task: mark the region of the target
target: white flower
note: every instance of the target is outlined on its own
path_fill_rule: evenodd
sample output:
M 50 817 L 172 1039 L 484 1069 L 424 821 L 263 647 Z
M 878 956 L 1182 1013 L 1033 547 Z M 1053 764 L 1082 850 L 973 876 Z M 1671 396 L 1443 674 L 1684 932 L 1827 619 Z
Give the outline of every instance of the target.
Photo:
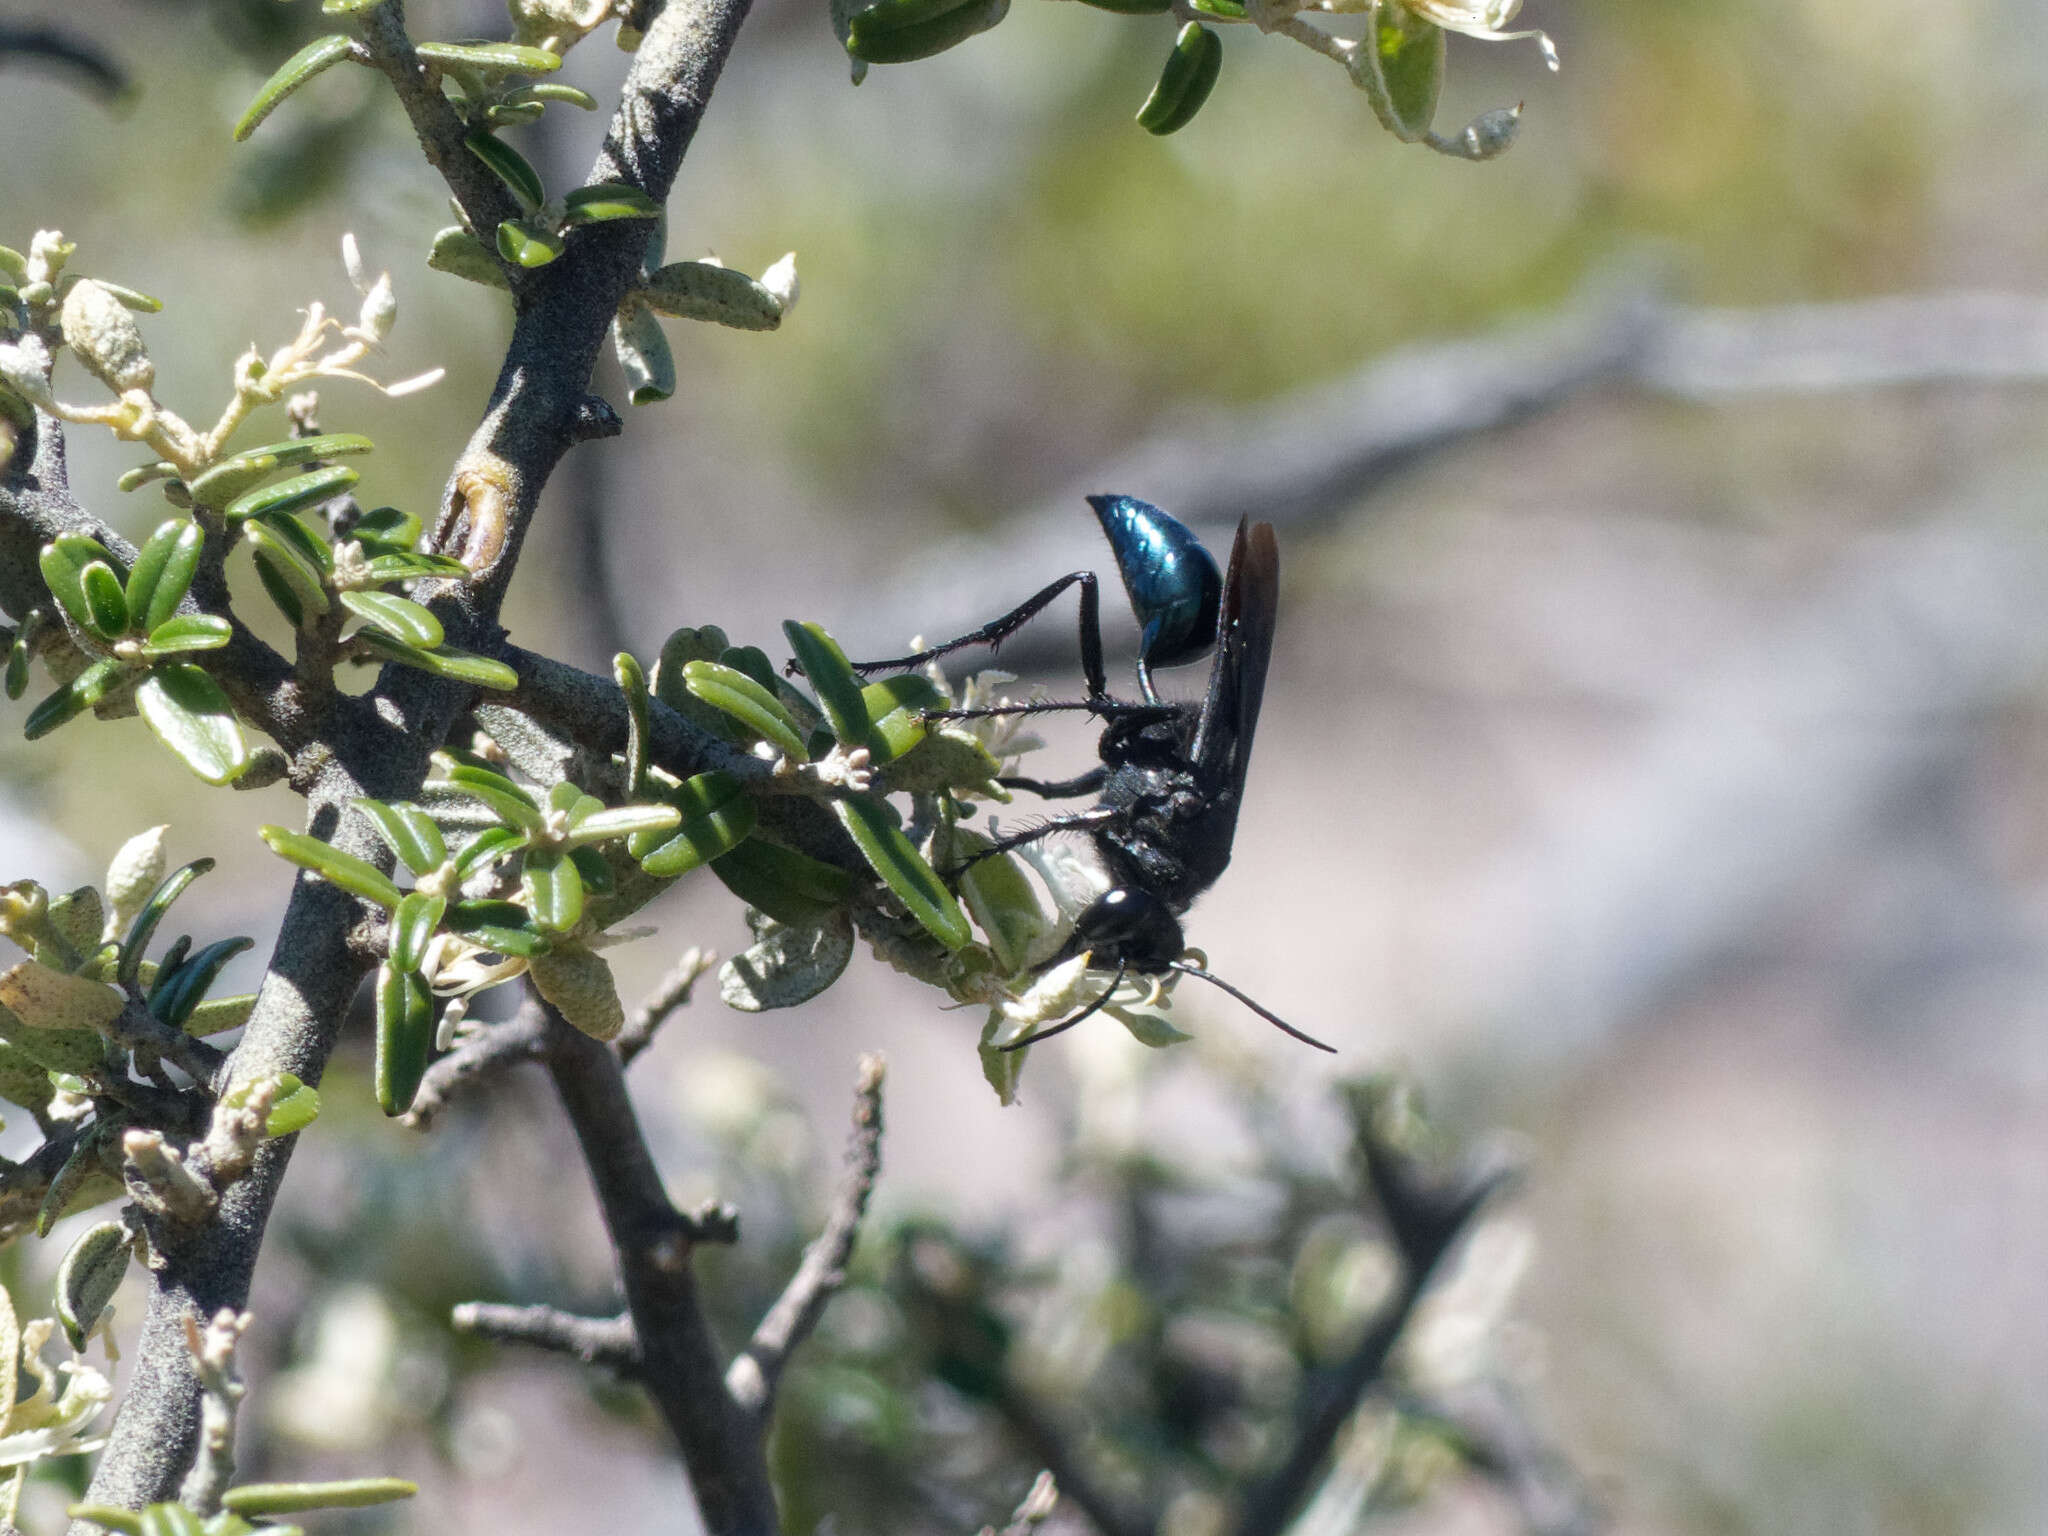
M 1441 28 L 1482 39 L 1501 41 L 1528 38 L 1536 41 L 1549 68 L 1554 71 L 1559 70 L 1560 62 L 1554 44 L 1546 33 L 1535 29 L 1508 31 L 1502 29 L 1520 12 L 1522 0 L 1398 0 L 1411 13 Z

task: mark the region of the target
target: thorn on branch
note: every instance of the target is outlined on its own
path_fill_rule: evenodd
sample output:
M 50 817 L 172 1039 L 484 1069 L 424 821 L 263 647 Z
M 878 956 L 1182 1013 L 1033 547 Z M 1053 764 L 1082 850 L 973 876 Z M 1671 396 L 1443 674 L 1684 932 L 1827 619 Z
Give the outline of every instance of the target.
M 790 1353 L 815 1329 L 832 1295 L 841 1287 L 881 1165 L 882 1090 L 887 1064 L 882 1056 L 871 1053 L 861 1057 L 851 1132 L 846 1153 L 847 1170 L 819 1236 L 808 1246 L 796 1271 L 726 1375 L 727 1390 L 742 1409 L 764 1423 L 771 1409 L 779 1377 Z
M 544 1306 L 524 1306 L 471 1302 L 454 1307 L 450 1322 L 456 1330 L 503 1342 L 516 1343 L 571 1356 L 588 1365 L 601 1366 L 628 1377 L 637 1373 L 642 1357 L 629 1315 L 595 1319 Z

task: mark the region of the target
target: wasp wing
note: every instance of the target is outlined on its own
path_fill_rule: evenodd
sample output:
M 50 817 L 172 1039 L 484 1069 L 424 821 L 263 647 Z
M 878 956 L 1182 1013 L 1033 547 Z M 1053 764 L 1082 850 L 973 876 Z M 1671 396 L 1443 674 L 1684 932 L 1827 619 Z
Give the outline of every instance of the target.
M 1259 715 L 1277 619 L 1279 561 L 1276 535 L 1270 523 L 1251 525 L 1240 519 L 1224 584 L 1216 651 L 1207 692 L 1190 750 L 1193 770 L 1209 792 L 1226 800 L 1233 828 L 1247 772 L 1251 747 Z

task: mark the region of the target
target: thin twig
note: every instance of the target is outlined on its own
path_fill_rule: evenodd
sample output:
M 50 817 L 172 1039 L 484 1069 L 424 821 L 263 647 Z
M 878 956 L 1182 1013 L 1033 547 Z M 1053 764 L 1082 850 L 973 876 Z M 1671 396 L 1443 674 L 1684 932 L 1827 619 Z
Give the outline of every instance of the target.
M 692 946 L 685 951 L 629 1020 L 612 1043 L 623 1064 L 630 1065 L 651 1042 L 655 1033 L 671 1013 L 689 1002 L 695 982 L 718 961 L 715 952 Z
M 201 1433 L 195 1461 L 180 1491 L 179 1501 L 204 1517 L 218 1513 L 223 1496 L 235 1478 L 234 1438 L 237 1410 L 245 1389 L 235 1363 L 235 1350 L 251 1319 L 248 1313 L 223 1309 L 202 1329 L 194 1320 L 187 1318 L 188 1348 L 201 1384 Z
M 1064 1498 L 1082 1511 L 1104 1536 L 1149 1536 L 1157 1523 L 1098 1485 L 1074 1455 L 1064 1431 L 1038 1403 L 1005 1378 L 997 1383 L 990 1401 L 1014 1433 L 1057 1484 Z
M 832 1296 L 841 1287 L 881 1165 L 882 1089 L 887 1065 L 880 1054 L 867 1054 L 860 1059 L 851 1134 L 845 1155 L 847 1169 L 820 1234 L 807 1248 L 796 1271 L 725 1376 L 727 1391 L 742 1408 L 764 1424 L 772 1409 L 779 1378 L 791 1352 L 816 1328 Z
M 516 1343 L 577 1358 L 587 1365 L 604 1367 L 625 1376 L 638 1376 L 641 1358 L 631 1319 L 623 1314 L 609 1318 L 585 1317 L 545 1306 L 519 1306 L 474 1302 L 457 1305 L 450 1315 L 454 1329 L 501 1342 Z

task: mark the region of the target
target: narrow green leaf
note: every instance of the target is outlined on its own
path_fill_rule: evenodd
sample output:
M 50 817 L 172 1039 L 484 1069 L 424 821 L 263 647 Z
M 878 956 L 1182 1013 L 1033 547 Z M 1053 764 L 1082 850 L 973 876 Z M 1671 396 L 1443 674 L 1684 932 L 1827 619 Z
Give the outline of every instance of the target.
M 352 590 L 339 593 L 338 599 L 342 606 L 366 623 L 402 642 L 431 650 L 442 644 L 444 633 L 440 621 L 425 607 L 408 599 L 385 592 Z
M 465 761 L 454 752 L 444 750 L 434 754 L 433 763 L 441 769 L 449 786 L 467 793 L 482 791 L 518 803 L 512 813 L 522 818 L 520 824 L 534 830 L 540 826 L 544 809 L 541 800 L 533 793 L 505 775 L 474 761 Z
M 482 831 L 464 847 L 454 860 L 454 867 L 458 881 L 465 882 L 488 865 L 525 846 L 528 838 L 522 833 L 506 827 L 491 827 Z
M 458 557 L 420 553 L 381 553 L 371 556 L 367 563 L 370 576 L 375 582 L 388 583 L 426 579 L 466 579 L 471 573 Z
M 30 647 L 27 637 L 27 623 L 15 634 L 6 658 L 4 678 L 4 692 L 9 701 L 17 701 L 24 695 L 27 686 L 30 658 Z
M 115 978 L 122 989 L 131 993 L 137 988 L 144 955 L 164 915 L 192 883 L 215 868 L 215 859 L 204 857 L 184 864 L 161 881 L 131 922 L 120 947 Z
M 330 604 L 324 570 L 301 550 L 297 541 L 281 532 L 266 519 L 251 519 L 243 525 L 243 540 L 250 545 L 259 565 L 267 567 L 290 591 L 298 603 L 302 614 L 320 615 L 328 611 Z
M 537 102 L 501 102 L 486 108 L 481 121 L 487 128 L 494 129 L 522 125 L 536 121 L 544 115 L 545 104 Z
M 532 914 L 518 904 L 502 900 L 487 899 L 458 901 L 450 905 L 443 924 L 452 932 L 498 953 L 524 958 L 545 950 L 549 944 L 547 936 L 527 925 L 532 922 Z
M 673 396 L 678 378 L 673 353 L 652 308 L 631 295 L 614 314 L 611 330 L 615 356 L 629 385 L 629 400 L 635 405 L 647 405 L 665 400 Z
M 41 547 L 38 564 L 46 585 L 68 615 L 82 628 L 91 630 L 95 622 L 91 604 L 84 590 L 82 574 L 87 565 L 95 562 L 110 563 L 113 557 L 101 543 L 87 535 L 68 533 Z
M 211 614 L 184 614 L 171 617 L 149 632 L 142 648 L 143 656 L 152 658 L 185 652 L 223 648 L 229 644 L 232 637 L 232 626 L 228 620 Z
M 387 962 L 379 967 L 376 995 L 376 1026 L 374 1072 L 377 1103 L 387 1116 L 397 1116 L 409 1111 L 431 1056 L 434 1032 L 432 997 L 422 977 Z
M 956 900 L 903 832 L 886 803 L 863 795 L 834 801 L 833 808 L 865 858 L 920 925 L 949 950 L 957 950 L 970 941 L 971 933 Z
M 78 573 L 91 616 L 90 628 L 100 638 L 110 643 L 122 637 L 127 632 L 129 615 L 122 582 L 109 563 L 102 561 L 91 561 Z
M 657 217 L 661 211 L 660 205 L 639 188 L 619 183 L 599 183 L 574 189 L 564 196 L 565 222 L 570 227 L 622 219 L 644 219 Z
M 130 610 L 140 614 L 139 626 L 145 634 L 150 633 L 167 621 L 184 601 L 197 570 L 204 546 L 204 530 L 190 520 L 184 519 L 144 603 L 139 607 L 131 597 Z
M 544 186 L 538 173 L 515 148 L 487 132 L 479 130 L 469 134 L 464 140 L 468 149 L 507 186 L 528 213 L 536 212 L 545 199 Z
M 627 652 L 621 652 L 614 656 L 613 671 L 628 712 L 628 734 L 624 757 L 627 797 L 637 800 L 646 793 L 648 757 L 649 719 L 647 678 L 637 659 Z
M 376 631 L 364 630 L 352 637 L 355 646 L 384 660 L 413 667 L 448 680 L 494 691 L 511 691 L 518 687 L 518 674 L 503 662 L 444 647 L 430 652 L 396 640 Z
M 117 489 L 127 493 L 160 480 L 178 478 L 177 466 L 167 461 L 158 460 L 146 465 L 136 466 L 124 472 L 117 481 Z
M 422 530 L 422 523 L 417 516 L 395 506 L 379 506 L 361 512 L 347 531 L 346 536 L 363 544 L 368 552 L 379 554 L 412 554 Z
M 482 75 L 545 74 L 559 70 L 562 61 L 559 55 L 543 49 L 506 42 L 472 43 L 421 42 L 414 45 L 421 59 L 437 67 L 472 71 Z
M 599 104 L 595 98 L 576 87 L 556 82 L 546 82 L 527 87 L 515 94 L 511 99 L 515 101 L 531 100 L 546 103 L 563 103 L 573 105 L 588 111 L 596 111 Z
M 251 993 L 207 1000 L 198 1004 L 187 1018 L 184 1026 L 186 1033 L 199 1036 L 209 1035 L 240 1027 L 247 1022 L 254 1009 L 256 994 Z
M 291 513 L 326 502 L 357 484 L 360 478 L 358 471 L 348 465 L 327 465 L 272 484 L 247 491 L 236 497 L 221 510 L 230 521 L 267 514 Z
M 1137 122 L 1149 132 L 1161 136 L 1175 132 L 1193 118 L 1210 95 L 1220 73 L 1223 48 L 1219 35 L 1199 22 L 1189 22 L 1182 28 L 1156 85 L 1137 115 Z
M 683 678 L 689 693 L 741 723 L 755 736 L 770 743 L 795 762 L 809 760 L 803 736 L 781 702 L 768 688 L 736 669 L 717 662 L 692 661 L 683 666 Z
M 900 63 L 922 59 L 947 50 L 1000 23 L 1007 14 L 1009 0 L 966 0 L 930 15 L 932 7 L 917 0 L 886 0 L 852 16 L 846 45 L 852 56 L 870 63 Z
M 254 947 L 254 939 L 237 937 L 216 942 L 172 970 L 167 968 L 159 973 L 160 990 L 153 990 L 149 1008 L 161 1021 L 175 1028 L 183 1028 L 204 999 L 228 961 Z
M 781 922 L 813 926 L 825 915 L 847 903 L 853 890 L 853 878 L 843 871 L 785 847 L 752 836 L 710 863 L 714 874 L 742 901 Z
M 228 1489 L 221 1499 L 224 1507 L 240 1515 L 267 1516 L 328 1508 L 362 1507 L 412 1497 L 418 1492 L 416 1484 L 399 1478 L 378 1477 L 319 1483 L 310 1482 L 247 1484 Z
M 753 832 L 757 819 L 756 807 L 729 775 L 717 772 L 700 775 L 680 786 L 674 797 L 680 817 L 676 832 L 668 838 L 656 833 L 629 841 L 628 850 L 639 857 L 643 870 L 657 878 L 670 879 L 736 850 Z
M 414 890 L 404 896 L 390 919 L 389 957 L 392 964 L 405 971 L 417 972 L 424 962 L 427 948 L 445 913 L 447 905 L 446 898 Z
M 203 781 L 217 785 L 229 783 L 249 765 L 248 750 L 227 695 L 210 675 L 195 665 L 174 663 L 155 666 L 135 691 L 136 707 L 151 731 Z
M 81 1502 L 67 1505 L 67 1515 L 74 1519 L 88 1520 L 122 1536 L 142 1536 L 142 1518 L 138 1513 L 119 1506 L 89 1502 Z
M 582 877 L 586 891 L 589 895 L 602 896 L 612 894 L 616 888 L 616 878 L 610 863 L 604 852 L 594 846 L 579 846 L 569 850 L 569 856 L 575 863 Z
M 390 804 L 363 796 L 350 802 L 353 808 L 363 814 L 396 857 L 416 877 L 424 877 L 446 862 L 446 846 L 440 830 L 426 813 L 416 806 Z
M 306 609 L 293 585 L 282 573 L 282 568 L 271 560 L 259 549 L 255 554 L 254 561 L 260 583 L 274 604 L 295 629 L 303 628 L 306 620 Z
M 790 620 L 783 623 L 783 630 L 806 677 L 815 692 L 837 739 L 846 746 L 865 746 L 872 724 L 860 681 L 848 663 L 841 648 L 818 625 Z
M 284 469 L 312 462 L 367 454 L 375 448 L 371 440 L 359 434 L 337 433 L 290 439 L 239 452 L 211 467 L 192 481 L 189 490 L 194 502 L 217 509 L 224 507 Z
M 331 574 L 333 566 L 333 551 L 325 538 L 316 532 L 303 516 L 288 512 L 270 511 L 255 515 L 250 521 L 269 529 L 293 549 L 308 566 L 320 572 L 323 582 Z
M 396 908 L 403 894 L 390 878 L 368 862 L 309 835 L 272 825 L 259 827 L 259 836 L 281 858 L 316 874 L 345 891 L 371 901 L 389 910 Z
M 573 860 L 551 849 L 546 852 L 529 852 L 522 874 L 522 887 L 536 924 L 559 933 L 571 930 L 581 918 L 584 904 L 584 891 L 581 876 Z
M 1036 888 L 1017 861 L 1007 854 L 974 860 L 973 856 L 990 846 L 990 839 L 979 832 L 955 826 L 948 847 L 949 858 L 965 865 L 959 876 L 960 891 L 970 914 L 984 933 L 1006 974 L 1015 975 L 1027 964 L 1031 945 L 1049 930 L 1050 918 Z
M 497 252 L 504 260 L 522 268 L 531 269 L 547 265 L 560 257 L 566 248 L 563 235 L 538 217 L 503 221 L 498 225 L 495 240 Z
M 99 701 L 129 670 L 120 660 L 107 658 L 93 663 L 70 682 L 61 686 L 35 706 L 25 723 L 24 734 L 27 740 L 35 740 L 50 733 Z
M 160 524 L 138 551 L 127 578 L 124 594 L 126 608 L 137 626 L 147 632 L 146 618 L 152 597 L 184 529 L 197 527 L 189 519 L 174 518 Z
M 648 835 L 658 836 L 678 826 L 681 820 L 681 813 L 672 805 L 642 803 L 600 810 L 577 821 L 562 839 L 564 848 L 578 848 L 610 840 Z
M 235 125 L 232 137 L 235 142 L 245 141 L 253 132 L 288 96 L 313 78 L 349 55 L 353 43 L 347 35 L 338 33 L 316 39 L 298 51 L 271 75 Z
M 509 291 L 510 283 L 500 263 L 489 246 L 461 226 L 450 226 L 439 231 L 432 242 L 427 264 L 432 269 L 489 287 Z

